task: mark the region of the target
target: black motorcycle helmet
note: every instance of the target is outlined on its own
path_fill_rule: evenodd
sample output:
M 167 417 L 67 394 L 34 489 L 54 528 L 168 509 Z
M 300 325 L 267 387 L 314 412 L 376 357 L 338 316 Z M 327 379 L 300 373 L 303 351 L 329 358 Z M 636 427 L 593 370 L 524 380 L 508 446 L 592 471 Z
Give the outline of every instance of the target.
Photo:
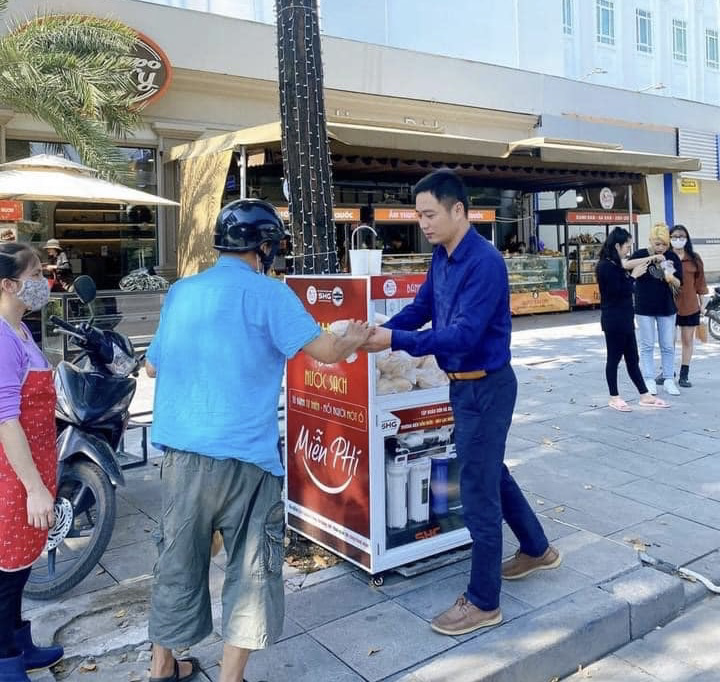
M 260 258 L 266 273 L 272 264 L 280 242 L 286 236 L 282 219 L 272 205 L 259 199 L 241 199 L 229 203 L 220 210 L 216 222 L 214 236 L 214 248 L 222 252 L 256 252 Z M 266 255 L 260 247 L 264 244 L 270 244 L 270 251 Z

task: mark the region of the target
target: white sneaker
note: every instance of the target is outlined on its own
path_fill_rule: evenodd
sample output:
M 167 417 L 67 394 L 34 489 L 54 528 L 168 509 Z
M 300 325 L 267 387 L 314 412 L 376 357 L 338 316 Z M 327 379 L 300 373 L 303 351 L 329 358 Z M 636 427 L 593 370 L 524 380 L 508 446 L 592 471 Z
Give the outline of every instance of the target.
M 646 383 L 647 388 L 649 393 L 654 396 L 657 395 L 657 385 L 655 381 L 653 380 L 647 380 Z
M 665 389 L 669 395 L 678 396 L 681 394 L 676 384 L 674 379 L 665 379 L 664 384 Z

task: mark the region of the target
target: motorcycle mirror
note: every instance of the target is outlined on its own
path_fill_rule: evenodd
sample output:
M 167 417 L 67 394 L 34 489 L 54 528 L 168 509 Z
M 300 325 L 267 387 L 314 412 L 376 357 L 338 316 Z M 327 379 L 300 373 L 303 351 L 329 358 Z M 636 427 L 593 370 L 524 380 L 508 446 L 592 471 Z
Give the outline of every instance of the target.
M 92 278 L 86 275 L 82 275 L 74 280 L 73 285 L 75 293 L 84 304 L 88 304 L 95 300 L 96 294 L 96 286 Z

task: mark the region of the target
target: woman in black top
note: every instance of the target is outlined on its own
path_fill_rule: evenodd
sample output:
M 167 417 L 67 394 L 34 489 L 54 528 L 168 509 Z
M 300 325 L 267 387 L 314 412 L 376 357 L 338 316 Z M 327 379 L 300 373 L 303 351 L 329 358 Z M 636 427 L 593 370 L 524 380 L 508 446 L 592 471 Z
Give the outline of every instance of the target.
M 635 314 L 637 323 L 641 370 L 650 393 L 654 395 L 658 392 L 657 383 L 664 383 L 664 387 L 669 395 L 680 395 L 674 379 L 674 340 L 676 328 L 675 324 L 677 309 L 674 299 L 675 292 L 679 291 L 682 281 L 682 263 L 670 246 L 669 230 L 665 224 L 657 223 L 650 229 L 649 249 L 641 249 L 632 254 L 625 264 L 625 269 L 630 269 L 641 259 L 653 258 L 645 274 L 638 278 L 635 289 Z M 662 364 L 662 372 L 656 383 L 655 373 L 654 350 L 657 341 L 659 345 Z
M 612 231 L 603 245 L 600 258 L 596 270 L 601 302 L 601 327 L 605 335 L 607 351 L 606 376 L 610 397 L 609 406 L 614 409 L 625 412 L 632 410 L 619 395 L 617 374 L 620 361 L 624 356 L 627 370 L 640 395 L 639 405 L 662 408 L 669 407 L 666 402 L 655 397 L 649 393 L 639 368 L 639 359 L 634 327 L 633 292 L 635 280 L 646 272 L 651 258 L 645 259 L 636 265 L 631 272 L 626 271 L 622 262 L 629 254 L 632 242 L 631 234 L 625 229 L 618 227 Z

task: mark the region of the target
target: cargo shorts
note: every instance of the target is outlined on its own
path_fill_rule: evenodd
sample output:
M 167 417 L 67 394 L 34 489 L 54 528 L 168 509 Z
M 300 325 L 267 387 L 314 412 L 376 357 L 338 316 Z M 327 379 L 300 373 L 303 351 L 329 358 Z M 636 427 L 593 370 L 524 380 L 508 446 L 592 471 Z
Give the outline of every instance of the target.
M 284 506 L 281 500 L 282 479 L 246 462 L 230 459 L 220 459 L 167 448 L 161 467 L 162 495 L 162 515 L 155 534 L 159 555 L 155 566 L 149 622 L 149 638 L 153 643 L 169 648 L 186 648 L 202 640 L 213 631 L 209 577 L 212 536 L 216 529 L 222 533 L 227 559 L 222 596 L 222 631 L 224 643 L 244 649 L 262 649 L 275 642 L 282 632 L 284 616 L 284 588 L 282 576 L 284 557 Z

